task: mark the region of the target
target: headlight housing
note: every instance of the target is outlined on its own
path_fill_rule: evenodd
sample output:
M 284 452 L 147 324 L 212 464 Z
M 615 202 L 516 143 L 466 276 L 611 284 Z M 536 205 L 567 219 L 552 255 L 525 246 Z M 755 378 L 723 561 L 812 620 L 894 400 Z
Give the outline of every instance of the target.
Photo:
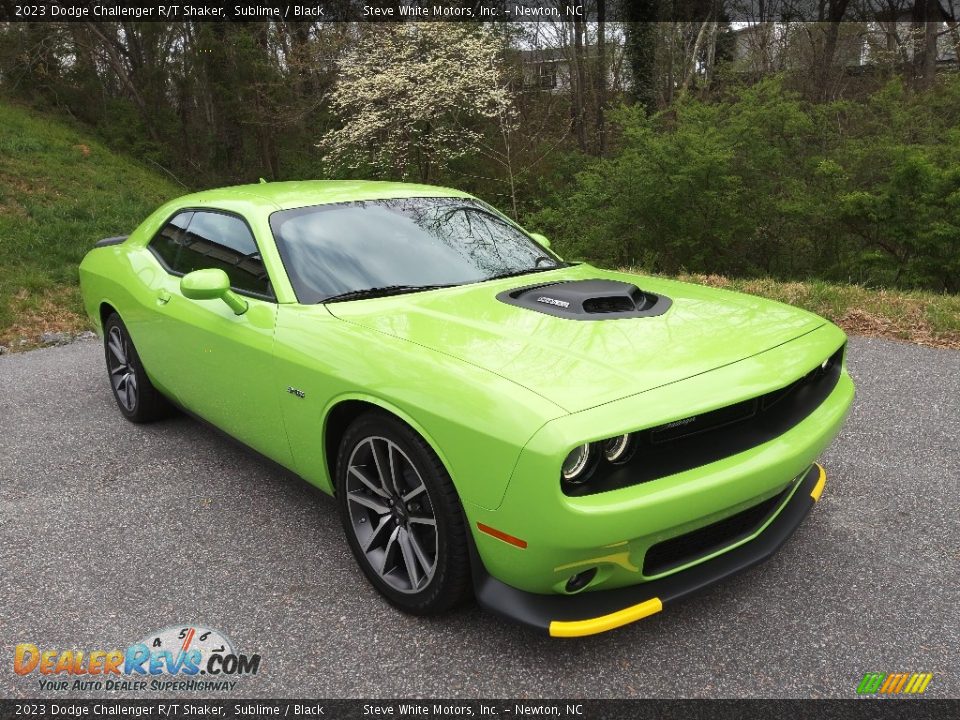
M 618 465 L 623 464 L 629 461 L 632 457 L 636 448 L 636 442 L 633 434 L 626 434 L 606 440 L 602 444 L 604 457 L 608 463 Z
M 573 485 L 578 485 L 586 481 L 590 476 L 595 468 L 598 454 L 592 442 L 575 447 L 566 457 L 561 467 L 561 477 L 563 482 Z
M 634 456 L 639 443 L 635 434 L 625 434 L 602 440 L 577 446 L 568 453 L 561 466 L 561 483 L 564 488 L 571 490 L 582 487 L 586 483 L 598 472 L 602 472 L 605 466 L 612 470 L 629 462 Z

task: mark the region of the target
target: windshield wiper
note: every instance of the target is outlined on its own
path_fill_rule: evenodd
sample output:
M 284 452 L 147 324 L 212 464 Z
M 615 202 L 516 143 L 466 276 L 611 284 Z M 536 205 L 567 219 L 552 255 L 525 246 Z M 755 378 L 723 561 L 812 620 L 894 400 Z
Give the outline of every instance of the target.
M 507 278 L 532 273 L 543 272 L 569 266 L 572 263 L 563 262 L 559 262 L 553 266 L 529 268 L 519 270 L 511 271 L 495 275 L 485 278 L 485 280 L 491 280 Z
M 325 303 L 388 296 L 416 292 L 453 286 L 453 284 L 413 285 L 396 284 L 384 286 L 352 290 L 326 297 L 319 301 L 319 303 Z

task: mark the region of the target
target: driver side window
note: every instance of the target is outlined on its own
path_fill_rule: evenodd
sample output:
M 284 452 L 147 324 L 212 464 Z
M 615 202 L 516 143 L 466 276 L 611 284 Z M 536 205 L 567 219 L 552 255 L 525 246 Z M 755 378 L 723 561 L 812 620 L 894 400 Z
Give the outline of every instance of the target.
M 183 275 L 198 269 L 217 268 L 226 272 L 235 291 L 273 299 L 272 287 L 254 238 L 247 224 L 237 216 L 219 212 L 199 211 L 186 211 L 173 217 L 151 241 L 148 247 L 169 272 L 176 275 Z

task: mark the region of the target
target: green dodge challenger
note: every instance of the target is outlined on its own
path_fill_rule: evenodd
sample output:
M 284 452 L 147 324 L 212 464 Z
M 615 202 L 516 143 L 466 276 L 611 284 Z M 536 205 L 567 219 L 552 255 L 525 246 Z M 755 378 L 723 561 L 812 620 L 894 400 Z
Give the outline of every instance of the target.
M 814 461 L 839 432 L 855 392 L 845 364 L 845 335 L 836 326 L 806 311 L 742 294 L 564 262 L 542 235 L 529 233 L 485 202 L 451 189 L 398 183 L 314 181 L 239 186 L 188 195 L 160 207 L 129 236 L 103 239 L 81 262 L 80 277 L 85 308 L 103 337 L 107 372 L 119 411 L 134 423 L 159 419 L 176 407 L 201 418 L 336 497 L 348 543 L 369 582 L 393 604 L 416 615 L 443 612 L 473 593 L 483 607 L 559 638 L 587 635 L 625 625 L 770 556 L 790 535 L 823 492 L 826 473 Z

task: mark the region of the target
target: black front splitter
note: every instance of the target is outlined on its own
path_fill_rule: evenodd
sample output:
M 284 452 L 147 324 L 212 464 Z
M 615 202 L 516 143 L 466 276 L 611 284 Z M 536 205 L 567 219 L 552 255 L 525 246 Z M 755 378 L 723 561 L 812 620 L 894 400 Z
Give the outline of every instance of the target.
M 772 556 L 793 533 L 819 498 L 826 479 L 824 469 L 815 463 L 808 469 L 788 502 L 762 533 L 751 541 L 691 568 L 660 579 L 622 588 L 571 595 L 530 593 L 510 586 L 488 575 L 474 549 L 473 568 L 475 592 L 478 603 L 484 608 L 508 619 L 556 637 L 573 637 L 589 635 L 613 629 L 659 612 L 663 607 L 760 563 Z

